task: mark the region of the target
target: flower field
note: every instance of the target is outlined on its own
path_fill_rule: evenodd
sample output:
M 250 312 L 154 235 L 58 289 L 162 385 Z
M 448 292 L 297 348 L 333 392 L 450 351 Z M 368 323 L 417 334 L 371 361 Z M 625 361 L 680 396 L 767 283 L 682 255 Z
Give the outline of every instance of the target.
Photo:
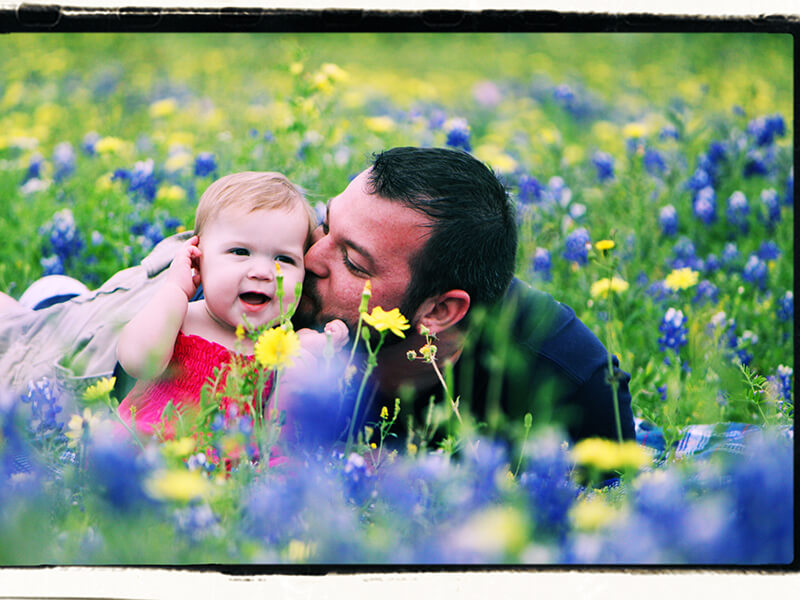
M 192 228 L 196 202 L 216 177 L 241 170 L 278 170 L 302 187 L 319 209 L 369 163 L 370 154 L 395 145 L 446 146 L 469 151 L 499 173 L 516 204 L 521 235 L 516 276 L 570 306 L 630 372 L 637 443 L 588 440 L 570 446 L 557 429 L 509 422 L 518 434 L 510 445 L 466 434 L 441 448 L 392 440 L 392 424 L 406 416 L 400 405 L 386 407 L 379 422 L 336 443 L 327 433 L 271 456 L 280 420 L 211 407 L 179 427 L 173 440 L 119 443 L 110 381 L 100 381 L 80 395 L 48 377 L 35 378 L 21 396 L 0 386 L 0 564 L 361 564 L 438 563 L 783 565 L 794 561 L 794 330 L 793 45 L 788 34 L 708 34 L 6 35 L 0 42 L 0 234 L 0 290 L 16 298 L 42 274 L 67 274 L 94 289 L 120 269 L 138 264 L 162 238 Z M 367 311 L 363 326 L 375 340 L 402 333 L 402 316 Z M 323 430 L 326 417 L 322 404 L 297 417 Z M 292 344 L 282 338 L 262 345 L 260 355 L 283 355 Z M 428 346 L 419 357 L 435 363 Z

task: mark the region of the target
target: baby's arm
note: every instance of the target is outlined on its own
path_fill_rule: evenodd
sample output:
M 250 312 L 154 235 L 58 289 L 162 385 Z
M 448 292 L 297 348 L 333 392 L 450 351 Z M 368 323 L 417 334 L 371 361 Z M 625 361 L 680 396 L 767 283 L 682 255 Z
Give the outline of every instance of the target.
M 153 379 L 163 372 L 171 359 L 176 337 L 183 323 L 188 307 L 188 302 L 195 293 L 200 282 L 200 275 L 192 269 L 193 261 L 200 256 L 201 252 L 197 246 L 198 238 L 194 236 L 182 245 L 172 262 L 166 275 L 166 279 L 143 308 L 123 329 L 117 348 L 117 359 L 127 373 L 137 379 Z

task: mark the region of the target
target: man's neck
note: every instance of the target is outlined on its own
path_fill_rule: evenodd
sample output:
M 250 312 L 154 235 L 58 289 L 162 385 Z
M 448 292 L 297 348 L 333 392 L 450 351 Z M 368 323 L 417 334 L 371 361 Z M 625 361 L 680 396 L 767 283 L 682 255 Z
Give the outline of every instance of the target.
M 426 344 L 425 337 L 415 333 L 402 342 L 392 345 L 381 350 L 378 356 L 378 363 L 376 371 L 380 391 L 383 395 L 390 396 L 395 395 L 402 386 L 409 386 L 418 391 L 430 390 L 441 384 L 434 368 L 430 363 L 422 360 L 419 350 Z M 448 361 L 456 362 L 462 350 L 461 336 L 458 332 L 449 330 L 440 334 L 437 339 L 432 342 L 437 348 L 435 359 L 441 373 L 443 373 L 443 365 Z M 412 350 L 416 352 L 417 358 L 409 361 L 408 353 Z

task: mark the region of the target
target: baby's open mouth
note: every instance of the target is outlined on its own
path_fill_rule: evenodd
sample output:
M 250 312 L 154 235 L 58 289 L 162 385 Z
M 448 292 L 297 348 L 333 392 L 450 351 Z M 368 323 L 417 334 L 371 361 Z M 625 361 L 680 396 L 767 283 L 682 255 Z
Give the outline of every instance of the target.
M 260 305 L 268 302 L 270 298 L 266 294 L 255 292 L 246 292 L 239 295 L 240 299 L 244 302 L 248 304 L 255 305 Z

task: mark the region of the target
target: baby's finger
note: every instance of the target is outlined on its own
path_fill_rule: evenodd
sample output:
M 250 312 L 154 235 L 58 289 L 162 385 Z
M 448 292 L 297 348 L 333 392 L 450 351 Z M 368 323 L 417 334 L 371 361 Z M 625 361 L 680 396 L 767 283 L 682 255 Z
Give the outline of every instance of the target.
M 329 322 L 325 325 L 324 330 L 326 333 L 330 335 L 332 343 L 337 350 L 344 346 L 348 339 L 349 333 L 347 326 L 343 321 L 337 319 Z

